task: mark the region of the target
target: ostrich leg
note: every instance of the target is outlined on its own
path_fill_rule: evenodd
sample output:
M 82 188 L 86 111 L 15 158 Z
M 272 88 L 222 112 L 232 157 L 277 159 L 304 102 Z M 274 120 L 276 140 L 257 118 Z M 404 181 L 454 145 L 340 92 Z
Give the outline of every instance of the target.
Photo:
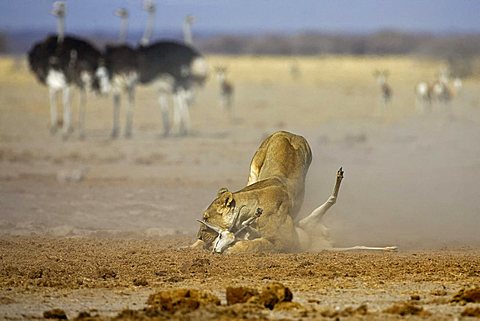
M 191 120 L 189 112 L 189 106 L 187 101 L 188 99 L 188 94 L 186 90 L 181 88 L 180 93 L 180 98 L 181 110 L 180 108 L 182 122 L 183 126 L 181 127 L 183 128 L 182 133 L 184 135 L 188 135 L 190 131 L 191 127 Z
M 85 128 L 86 108 L 86 91 L 85 89 L 81 89 L 80 93 L 80 97 L 79 116 L 79 136 L 80 140 L 85 138 Z
M 57 130 L 58 124 L 58 115 L 57 106 L 56 95 L 58 91 L 56 89 L 50 88 L 49 89 L 50 109 L 50 124 L 51 122 L 50 132 L 51 134 L 55 134 Z
M 125 137 L 130 139 L 132 135 L 133 117 L 134 102 L 135 96 L 135 90 L 134 86 L 129 86 L 127 90 L 128 98 L 128 102 L 126 114 L 126 126 Z
M 160 90 L 159 93 L 159 103 L 162 116 L 163 128 L 163 134 L 164 136 L 168 136 L 170 131 L 169 112 L 168 107 L 167 95 L 164 91 Z
M 67 138 L 70 133 L 72 129 L 72 125 L 71 124 L 72 120 L 71 101 L 71 88 L 68 86 L 63 89 L 63 104 L 64 112 L 63 116 L 64 120 L 63 125 L 63 134 L 64 138 Z
M 173 131 L 178 134 L 180 131 L 181 116 L 180 109 L 181 107 L 179 91 L 177 89 L 174 93 L 173 100 L 173 122 L 172 131 Z
M 120 101 L 121 97 L 119 92 L 114 92 L 113 97 L 114 102 L 113 117 L 113 126 L 111 134 L 111 137 L 114 139 L 118 137 L 119 129 L 119 121 L 120 105 Z

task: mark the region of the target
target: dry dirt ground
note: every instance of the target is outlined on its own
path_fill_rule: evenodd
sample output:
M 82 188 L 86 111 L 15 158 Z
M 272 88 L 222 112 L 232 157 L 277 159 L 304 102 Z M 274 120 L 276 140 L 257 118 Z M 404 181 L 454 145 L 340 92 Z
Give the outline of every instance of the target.
M 89 96 L 86 140 L 79 140 L 74 133 L 68 140 L 48 134 L 49 109 L 46 89 L 36 82 L 25 67 L 4 56 L 0 61 L 0 319 L 20 320 L 63 316 L 59 309 L 70 319 L 180 319 L 189 320 L 226 319 L 289 320 L 308 319 L 410 319 L 453 320 L 480 314 L 477 300 L 480 283 L 480 198 L 478 193 L 480 177 L 480 114 L 479 79 L 467 79 L 461 92 L 448 104 L 434 104 L 430 113 L 418 114 L 413 89 L 417 81 L 432 79 L 442 62 L 398 57 L 384 58 L 320 57 L 297 59 L 301 77 L 293 79 L 289 73 L 291 58 L 247 57 L 208 57 L 211 65 L 221 62 L 229 66 L 229 77 L 235 85 L 235 112 L 232 120 L 218 107 L 218 85 L 213 77 L 197 95 L 192 112 L 193 133 L 186 137 L 161 137 L 161 120 L 154 89 L 138 88 L 133 139 L 109 140 L 112 110 L 111 97 Z M 338 253 L 334 252 L 224 256 L 183 248 L 194 241 L 198 218 L 221 186 L 237 191 L 246 183 L 250 159 L 263 138 L 280 129 L 302 134 L 310 143 L 314 157 L 307 179 L 304 215 L 325 200 L 331 191 L 337 167 L 344 166 L 345 174 L 338 202 L 325 219 L 334 245 L 397 245 L 401 249 L 395 253 Z M 377 68 L 389 69 L 394 100 L 384 107 L 372 73 Z M 275 302 L 291 300 L 284 290 L 273 291 L 271 282 L 280 282 L 293 293 L 293 302 Z M 227 288 L 241 298 L 252 296 L 247 303 L 230 304 Z M 455 296 L 462 288 L 472 296 Z M 209 291 L 216 299 L 193 290 Z

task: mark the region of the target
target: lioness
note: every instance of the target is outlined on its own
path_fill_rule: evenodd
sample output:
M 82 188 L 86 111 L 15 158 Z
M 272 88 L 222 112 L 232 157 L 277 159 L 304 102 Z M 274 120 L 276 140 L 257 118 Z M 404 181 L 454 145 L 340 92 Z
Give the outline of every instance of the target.
M 316 239 L 325 237 L 322 234 L 324 228 L 321 222 L 322 217 L 331 206 L 335 203 L 343 176 L 343 169 L 338 171 L 332 196 L 322 205 L 296 224 L 295 220 L 303 203 L 306 175 L 312 159 L 311 150 L 307 142 L 303 137 L 284 131 L 280 131 L 271 135 L 262 143 L 252 159 L 249 178 L 247 186 L 236 192 L 232 192 L 225 188 L 219 190 L 216 198 L 203 214 L 203 220 L 199 221 L 202 225 L 197 235 L 198 239 L 192 247 L 203 246 L 218 253 L 226 252 L 231 253 L 245 252 L 278 251 L 285 252 L 294 251 L 317 250 L 319 244 Z M 392 248 L 377 248 L 381 249 L 394 249 Z

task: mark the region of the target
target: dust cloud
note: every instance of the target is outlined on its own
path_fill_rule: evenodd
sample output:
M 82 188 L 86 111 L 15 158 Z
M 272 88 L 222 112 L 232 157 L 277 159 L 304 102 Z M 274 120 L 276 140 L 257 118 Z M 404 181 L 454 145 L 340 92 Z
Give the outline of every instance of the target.
M 310 137 L 314 158 L 308 178 L 306 199 L 303 209 L 304 214 L 328 198 L 331 192 L 337 167 L 343 166 L 345 174 L 337 203 L 325 217 L 325 223 L 330 229 L 330 234 L 335 246 L 348 246 L 359 245 L 380 246 L 397 245 L 403 248 L 435 248 L 469 246 L 478 246 L 480 242 L 480 196 L 479 192 L 480 172 L 480 129 L 478 118 L 474 120 L 461 109 L 466 106 L 452 106 L 457 109 L 455 114 L 446 112 L 424 116 L 414 116 L 392 126 L 373 126 L 367 123 L 361 124 L 338 123 L 325 126 L 317 137 Z

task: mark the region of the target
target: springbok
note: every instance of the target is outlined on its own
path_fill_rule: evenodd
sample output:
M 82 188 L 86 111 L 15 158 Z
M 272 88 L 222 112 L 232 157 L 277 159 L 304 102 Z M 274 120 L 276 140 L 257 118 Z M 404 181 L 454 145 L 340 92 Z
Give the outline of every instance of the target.
M 374 78 L 375 76 L 377 82 L 380 87 L 382 101 L 385 106 L 390 102 L 392 95 L 392 91 L 390 86 L 387 82 L 387 79 L 389 75 L 389 71 L 387 70 L 375 70 L 374 73 Z
M 225 66 L 215 66 L 215 72 L 220 85 L 220 105 L 223 111 L 228 112 L 229 116 L 233 119 L 233 100 L 234 86 L 230 81 L 226 79 L 227 67 Z
M 417 112 L 422 113 L 427 112 L 425 111 L 430 111 L 431 107 L 432 97 L 432 85 L 424 81 L 418 83 L 415 87 L 416 106 Z

